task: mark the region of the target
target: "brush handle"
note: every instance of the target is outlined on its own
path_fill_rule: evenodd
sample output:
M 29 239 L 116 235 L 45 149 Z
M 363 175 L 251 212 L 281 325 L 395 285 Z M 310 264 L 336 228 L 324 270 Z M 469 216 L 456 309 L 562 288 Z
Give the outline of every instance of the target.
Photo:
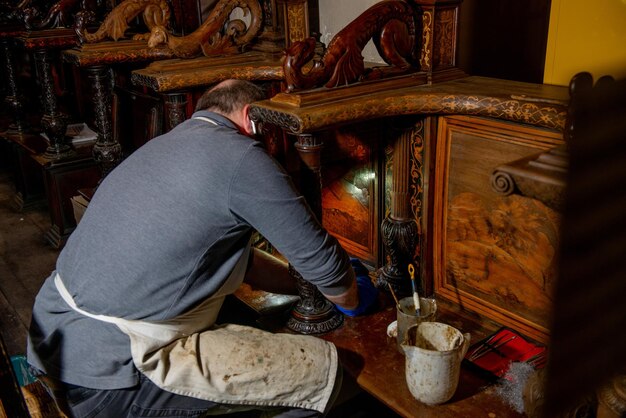
M 414 272 L 414 267 L 411 263 L 408 266 L 408 271 L 410 275 L 414 304 L 416 313 L 419 317 L 420 313 L 420 302 L 418 293 L 416 288 Z
M 419 317 L 421 309 L 420 306 L 419 295 L 416 293 L 418 292 L 413 292 L 413 297 L 415 308 L 416 313 Z

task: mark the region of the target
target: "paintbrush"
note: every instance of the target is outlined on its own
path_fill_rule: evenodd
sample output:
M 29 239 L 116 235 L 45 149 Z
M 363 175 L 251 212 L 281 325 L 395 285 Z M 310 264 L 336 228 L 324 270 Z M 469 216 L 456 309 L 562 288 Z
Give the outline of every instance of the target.
M 415 278 L 414 271 L 415 273 L 414 266 L 411 264 L 408 265 L 408 270 L 410 275 L 411 283 L 413 293 L 413 297 L 415 308 L 416 315 L 419 316 L 421 315 L 420 302 L 415 281 Z
M 401 305 L 400 307 L 399 301 L 390 283 L 388 282 L 387 282 L 389 289 L 398 309 L 401 310 Z

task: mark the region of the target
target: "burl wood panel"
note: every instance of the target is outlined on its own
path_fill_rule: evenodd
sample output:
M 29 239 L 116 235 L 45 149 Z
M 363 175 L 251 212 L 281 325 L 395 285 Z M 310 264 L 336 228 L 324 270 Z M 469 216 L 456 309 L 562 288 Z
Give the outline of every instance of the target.
M 552 289 L 556 275 L 556 254 L 558 246 L 559 214 L 540 201 L 518 195 L 501 196 L 490 187 L 490 176 L 494 168 L 505 162 L 515 160 L 563 144 L 561 132 L 527 127 L 483 119 L 457 116 L 440 118 L 437 141 L 435 182 L 434 273 L 436 292 L 460 304 L 514 328 L 540 341 L 547 341 Z

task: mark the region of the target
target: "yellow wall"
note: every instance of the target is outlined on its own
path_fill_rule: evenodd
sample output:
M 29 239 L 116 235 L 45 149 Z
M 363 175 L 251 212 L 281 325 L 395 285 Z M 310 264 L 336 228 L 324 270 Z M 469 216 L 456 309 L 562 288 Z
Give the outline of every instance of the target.
M 592 73 L 595 79 L 604 75 L 611 75 L 616 78 L 626 78 L 626 0 L 552 0 L 544 76 L 544 83 L 549 84 L 568 85 L 572 76 L 581 71 L 587 71 Z

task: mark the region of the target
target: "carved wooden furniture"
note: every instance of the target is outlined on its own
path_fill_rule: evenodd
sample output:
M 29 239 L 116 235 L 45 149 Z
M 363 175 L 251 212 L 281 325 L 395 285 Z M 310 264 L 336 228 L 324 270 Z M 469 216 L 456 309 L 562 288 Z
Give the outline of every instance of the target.
M 165 48 L 150 48 L 146 42 L 147 34 L 132 34 L 128 24 L 140 15 L 148 29 L 169 21 L 171 10 L 166 2 L 147 0 L 125 0 L 112 9 L 103 22 L 95 31 L 90 31 L 87 27 L 92 18 L 91 14 L 85 12 L 77 17 L 76 31 L 81 41 L 80 46 L 63 52 L 63 59 L 81 69 L 86 73 L 92 89 L 91 96 L 93 108 L 93 122 L 98 136 L 93 149 L 94 158 L 101 166 L 104 177 L 123 159 L 121 146 L 114 134 L 113 127 L 112 107 L 116 99 L 111 88 L 114 73 L 122 73 L 117 77 L 124 80 L 131 69 L 153 60 L 170 58 L 174 55 Z M 131 36 L 133 39 L 119 39 Z
M 282 71 L 279 60 L 260 52 L 253 51 L 226 57 L 201 57 L 191 60 L 169 60 L 154 62 L 145 68 L 133 71 L 131 81 L 136 85 L 158 94 L 163 104 L 164 112 L 164 122 L 161 127 L 156 124 L 149 120 L 147 125 L 157 127 L 149 134 L 153 137 L 169 130 L 189 117 L 193 108 L 192 103 L 198 94 L 209 86 L 229 78 L 236 78 L 262 82 L 276 82 L 282 80 Z
M 0 27 L 0 46 L 2 53 L 3 110 L 5 110 L 6 124 L 5 129 L 0 133 L 0 137 L 7 141 L 7 149 L 10 155 L 8 159 L 12 162 L 15 193 L 12 204 L 16 210 L 22 210 L 33 204 L 38 204 L 42 201 L 44 194 L 44 188 L 41 174 L 37 166 L 30 158 L 30 150 L 34 146 L 33 139 L 27 135 L 32 129 L 33 124 L 38 125 L 40 117 L 38 112 L 26 112 L 26 108 L 32 108 L 36 101 L 31 99 L 27 105 L 25 92 L 22 85 L 21 68 L 18 64 L 24 57 L 21 50 L 17 49 L 15 39 L 24 32 L 24 25 L 14 19 L 7 19 Z M 29 89 L 28 95 L 36 96 L 36 89 Z M 37 152 L 45 152 L 45 148 Z M 25 146 L 19 145 L 25 142 Z
M 104 176 L 122 160 L 124 152 L 128 153 L 141 144 L 184 120 L 193 99 L 185 93 L 170 91 L 160 86 L 155 89 L 164 95 L 165 113 L 161 103 L 147 95 L 144 88 L 134 89 L 130 84 L 131 72 L 150 62 L 180 57 L 187 58 L 205 55 L 228 55 L 243 51 L 257 37 L 259 51 L 268 48 L 264 43 L 277 37 L 271 14 L 273 0 L 221 0 L 216 3 L 203 23 L 192 31 L 187 30 L 180 37 L 181 30 L 167 27 L 167 5 L 163 2 L 148 0 L 127 0 L 115 8 L 96 32 L 85 31 L 82 21 L 78 29 L 86 43 L 64 54 L 64 60 L 86 70 L 93 81 L 94 91 L 92 95 L 96 118 L 95 122 L 98 138 L 94 151 L 97 160 L 102 164 Z M 119 39 L 124 33 L 132 17 L 141 15 L 145 21 L 150 14 L 148 8 L 156 10 L 159 17 L 145 22 L 150 32 L 134 35 L 132 40 L 110 41 L 100 42 L 106 39 Z M 140 100 L 149 106 L 149 110 L 143 113 L 148 122 L 136 129 L 137 122 L 126 117 L 132 102 Z M 158 73 L 162 68 L 186 66 L 193 61 L 186 59 L 182 61 L 178 60 L 155 66 Z M 236 9 L 249 13 L 251 21 L 247 24 L 241 19 L 231 19 L 230 14 Z M 211 61 L 200 57 L 199 66 L 188 71 L 199 71 Z M 115 92 L 108 89 L 111 84 L 111 70 L 114 66 L 115 72 Z M 143 140 L 131 139 L 138 130 L 144 130 Z M 214 64 L 223 66 L 229 59 L 220 58 Z M 191 2 L 187 2 L 184 13 L 191 14 Z M 249 62 L 261 62 L 258 55 L 253 55 Z M 204 79 L 201 83 L 211 83 L 218 79 L 214 76 L 211 81 Z M 234 58 L 230 61 L 243 62 L 241 58 Z M 148 86 L 154 86 L 154 82 L 150 79 Z M 132 75 L 135 85 L 137 76 Z M 139 77 L 145 79 L 150 75 Z
M 273 97 L 272 102 L 300 108 L 316 108 L 312 113 L 330 111 L 318 128 L 295 126 L 286 115 L 262 106 L 252 109 L 251 117 L 260 122 L 268 122 L 298 136 L 295 146 L 302 161 L 300 180 L 302 193 L 306 195 L 314 213 L 323 221 L 321 199 L 324 180 L 322 175 L 321 154 L 325 142 L 320 132 L 362 118 L 341 117 L 348 108 L 339 110 L 330 104 L 334 101 L 405 85 L 416 85 L 457 78 L 463 73 L 455 68 L 457 28 L 459 1 L 410 1 L 390 0 L 373 5 L 345 27 L 331 40 L 327 49 L 316 59 L 316 39 L 310 38 L 289 44 L 283 64 L 283 70 L 288 92 Z M 382 213 L 379 195 L 385 181 L 376 181 L 378 168 L 373 167 L 387 162 L 373 160 L 368 156 L 376 154 L 372 148 L 372 140 L 349 131 L 342 140 L 336 140 L 338 147 L 351 148 L 352 160 L 359 160 L 359 154 L 367 156 L 370 166 L 370 171 L 350 174 L 354 177 L 344 185 L 339 184 L 327 195 L 331 198 L 348 195 L 347 191 L 359 189 L 361 196 L 355 196 L 351 210 L 333 210 L 328 212 L 338 216 L 341 232 L 335 231 L 341 242 L 352 253 L 377 265 L 381 257 L 378 244 L 378 215 Z M 414 185 L 417 191 L 421 186 L 417 180 L 411 186 L 404 182 L 396 182 L 393 191 L 391 214 L 382 226 L 386 244 L 393 242 L 398 245 L 388 246 L 389 264 L 383 268 L 379 280 L 381 286 L 390 283 L 400 295 L 408 294 L 406 266 L 414 257 L 419 225 L 409 215 L 407 189 Z M 292 311 L 288 326 L 295 331 L 309 333 L 324 332 L 341 324 L 332 305 L 311 285 L 300 278 L 294 270 L 300 289 L 301 300 Z M 409 138 L 420 137 L 423 127 L 408 126 L 392 132 L 399 138 L 393 177 L 406 179 L 409 165 L 404 164 L 409 148 Z M 365 64 L 362 51 L 371 38 L 387 66 L 372 67 Z M 360 233 L 363 229 L 357 221 L 364 221 L 371 226 L 365 235 Z M 327 88 L 307 91 L 297 94 L 293 92 L 323 86 Z M 363 84 L 344 89 L 339 88 L 356 82 Z M 306 118 L 306 124 L 319 118 L 318 113 L 312 119 Z M 389 80 L 376 83 L 366 81 L 385 79 Z M 415 160 L 415 166 L 421 165 L 421 160 Z M 347 240 L 346 232 L 354 236 Z
M 0 47 L 2 48 L 3 82 L 3 89 L 5 94 L 3 98 L 8 111 L 11 115 L 11 123 L 7 130 L 3 135 L 22 132 L 25 130 L 24 115 L 24 99 L 18 85 L 17 74 L 14 39 L 22 33 L 24 29 L 23 25 L 15 22 L 10 22 L 3 24 L 0 28 Z
M 53 66 L 58 65 L 59 50 L 70 48 L 76 44 L 77 38 L 73 30 L 62 28 L 60 29 L 48 29 L 36 31 L 26 31 L 16 38 L 17 44 L 34 57 L 36 68 L 37 80 L 40 87 L 40 93 L 43 116 L 41 122 L 41 129 L 48 139 L 48 146 L 45 152 L 45 156 L 53 161 L 72 156 L 73 152 L 66 140 L 65 135 L 70 115 L 63 114 L 59 108 L 53 72 Z
M 17 47 L 13 49 L 8 40 L 5 44 L 7 58 L 8 92 L 7 101 L 14 114 L 14 122 L 2 136 L 11 143 L 14 162 L 14 178 L 16 190 L 13 206 L 16 210 L 25 210 L 32 204 L 38 204 L 45 195 L 50 214 L 51 225 L 43 237 L 54 247 L 59 248 L 76 225 L 71 214 L 70 198 L 77 187 L 90 187 L 96 184 L 93 173 L 97 169 L 89 152 L 85 155 L 84 149 L 72 146 L 65 135 L 69 121 L 76 121 L 77 115 L 67 113 L 74 110 L 72 90 L 68 82 L 70 78 L 59 59 L 59 52 L 76 44 L 77 36 L 73 30 L 61 27 L 67 19 L 60 19 L 64 8 L 52 7 L 42 22 L 34 20 L 35 16 L 32 12 L 26 12 L 26 29 L 16 33 L 11 41 Z M 30 76 L 29 85 L 39 87 L 35 97 L 39 96 L 41 106 L 27 105 L 19 82 L 17 74 L 24 69 L 19 67 L 15 53 L 34 59 L 34 67 Z M 41 127 L 41 135 L 26 121 L 36 115 L 42 119 L 34 125 Z M 40 106 L 42 115 L 37 110 Z
M 13 118 L 11 126 L 1 135 L 13 144 L 16 168 L 14 177 L 16 192 L 13 206 L 20 210 L 38 201 L 43 194 L 41 174 L 29 159 L 34 152 L 42 153 L 49 161 L 72 157 L 73 151 L 66 142 L 65 133 L 69 118 L 59 107 L 56 90 L 65 88 L 62 78 L 63 72 L 59 65 L 58 58 L 59 50 L 70 47 L 76 42 L 76 35 L 70 29 L 47 29 L 38 31 L 24 30 L 14 33 L 13 38 L 3 38 L 3 42 L 7 79 L 7 95 L 5 99 Z M 40 100 L 35 102 L 24 94 L 24 79 L 20 80 L 17 73 L 21 70 L 17 63 L 25 65 L 32 56 L 36 67 L 27 82 L 31 84 L 28 89 L 29 94 L 38 95 Z M 47 138 L 39 137 L 39 126 Z M 44 147 L 36 145 L 40 141 Z M 40 88 L 33 89 L 34 84 Z
M 45 2 L 36 2 L 24 1 L 15 6 L 12 12 L 13 18 L 23 24 L 24 30 L 15 36 L 15 43 L 20 50 L 34 58 L 36 81 L 39 87 L 43 117 L 41 121 L 41 127 L 48 143 L 45 155 L 50 159 L 58 159 L 70 157 L 73 153 L 65 137 L 69 116 L 60 110 L 56 90 L 67 90 L 62 79 L 63 69 L 59 62 L 59 51 L 74 46 L 78 40 L 76 33 L 70 28 L 74 23 L 74 15 L 88 13 L 96 17 L 95 2 L 74 0 L 60 0 L 48 6 Z M 14 110 L 18 135 L 22 132 L 20 119 L 24 104 L 19 102 L 22 98 L 18 91 L 15 75 L 16 68 L 12 68 L 15 63 L 8 49 L 5 54 L 7 61 L 7 71 L 12 99 L 8 102 Z
M 132 80 L 134 85 L 156 95 L 162 100 L 165 113 L 163 128 L 166 132 L 191 115 L 194 99 L 208 87 L 228 78 L 235 78 L 258 82 L 269 82 L 272 86 L 269 91 L 276 91 L 280 89 L 279 83 L 283 80 L 283 72 L 281 62 L 281 53 L 287 42 L 293 42 L 308 36 L 307 1 L 277 0 L 265 0 L 259 3 L 262 10 L 256 8 L 253 1 L 232 1 L 217 4 L 208 19 L 195 33 L 183 38 L 169 37 L 168 41 L 177 57 L 186 58 L 203 55 L 193 59 L 180 59 L 155 62 L 142 69 L 133 71 Z M 244 32 L 227 43 L 219 36 L 199 49 L 195 43 L 196 33 L 215 32 L 216 28 L 224 26 L 225 13 L 220 9 L 226 6 L 243 8 L 251 13 L 250 22 Z M 153 136 L 160 134 L 163 130 L 153 131 Z M 156 31 L 148 42 L 154 40 Z
M 92 44 L 84 44 L 77 48 L 63 51 L 63 59 L 83 70 L 86 74 L 92 88 L 91 97 L 94 115 L 94 125 L 97 135 L 97 139 L 93 149 L 94 157 L 102 167 L 103 177 L 107 175 L 123 158 L 121 146 L 114 134 L 112 112 L 112 107 L 116 99 L 111 88 L 114 71 L 131 71 L 127 66 L 140 65 L 152 60 L 171 58 L 171 53 L 163 48 L 149 48 L 145 41 L 138 41 L 129 40 L 117 42 L 104 42 Z
M 509 162 L 496 168 L 491 175 L 491 184 L 494 191 L 504 196 L 516 193 L 536 199 L 556 210 L 562 209 L 566 183 L 566 176 L 568 168 L 568 154 L 565 146 L 560 146 L 541 153 Z
M 478 177 L 480 183 L 463 186 L 495 194 L 490 185 L 491 171 L 510 162 L 548 150 L 563 143 L 562 134 L 565 124 L 568 96 L 568 89 L 476 77 L 469 77 L 441 83 L 426 84 L 422 74 L 418 73 L 394 79 L 361 83 L 341 88 L 308 90 L 297 94 L 279 94 L 268 100 L 252 105 L 251 114 L 255 120 L 280 126 L 287 132 L 297 136 L 297 145 L 319 155 L 326 131 L 372 119 L 400 127 L 411 127 L 406 133 L 381 136 L 380 141 L 390 141 L 394 150 L 392 161 L 392 184 L 387 196 L 393 206 L 382 209 L 388 215 L 377 239 L 387 240 L 387 255 L 392 258 L 407 251 L 401 245 L 416 243 L 416 249 L 408 252 L 410 260 L 420 267 L 423 292 L 453 300 L 466 308 L 497 320 L 541 341 L 547 338 L 546 324 L 549 305 L 549 290 L 537 288 L 532 294 L 542 298 L 541 319 L 533 318 L 529 310 L 507 304 L 516 293 L 499 294 L 497 289 L 475 291 L 469 284 L 455 281 L 464 277 L 449 276 L 456 256 L 448 239 L 452 199 L 458 192 L 458 179 L 463 179 L 465 167 L 472 168 L 487 156 L 481 148 L 474 149 L 470 159 L 462 161 L 456 148 L 469 149 L 465 141 L 476 142 L 483 147 L 501 147 L 508 152 L 484 164 Z M 399 292 L 406 292 L 408 280 L 390 281 L 383 266 L 381 276 L 396 285 Z M 401 233 L 387 233 L 387 222 L 400 224 Z M 325 206 L 318 192 L 310 206 L 316 207 Z M 500 281 L 498 274 L 487 276 L 489 283 Z M 455 186 L 457 191 L 449 195 L 448 188 Z M 373 265 L 380 266 L 383 259 L 379 257 Z M 466 266 L 461 271 L 474 271 Z

